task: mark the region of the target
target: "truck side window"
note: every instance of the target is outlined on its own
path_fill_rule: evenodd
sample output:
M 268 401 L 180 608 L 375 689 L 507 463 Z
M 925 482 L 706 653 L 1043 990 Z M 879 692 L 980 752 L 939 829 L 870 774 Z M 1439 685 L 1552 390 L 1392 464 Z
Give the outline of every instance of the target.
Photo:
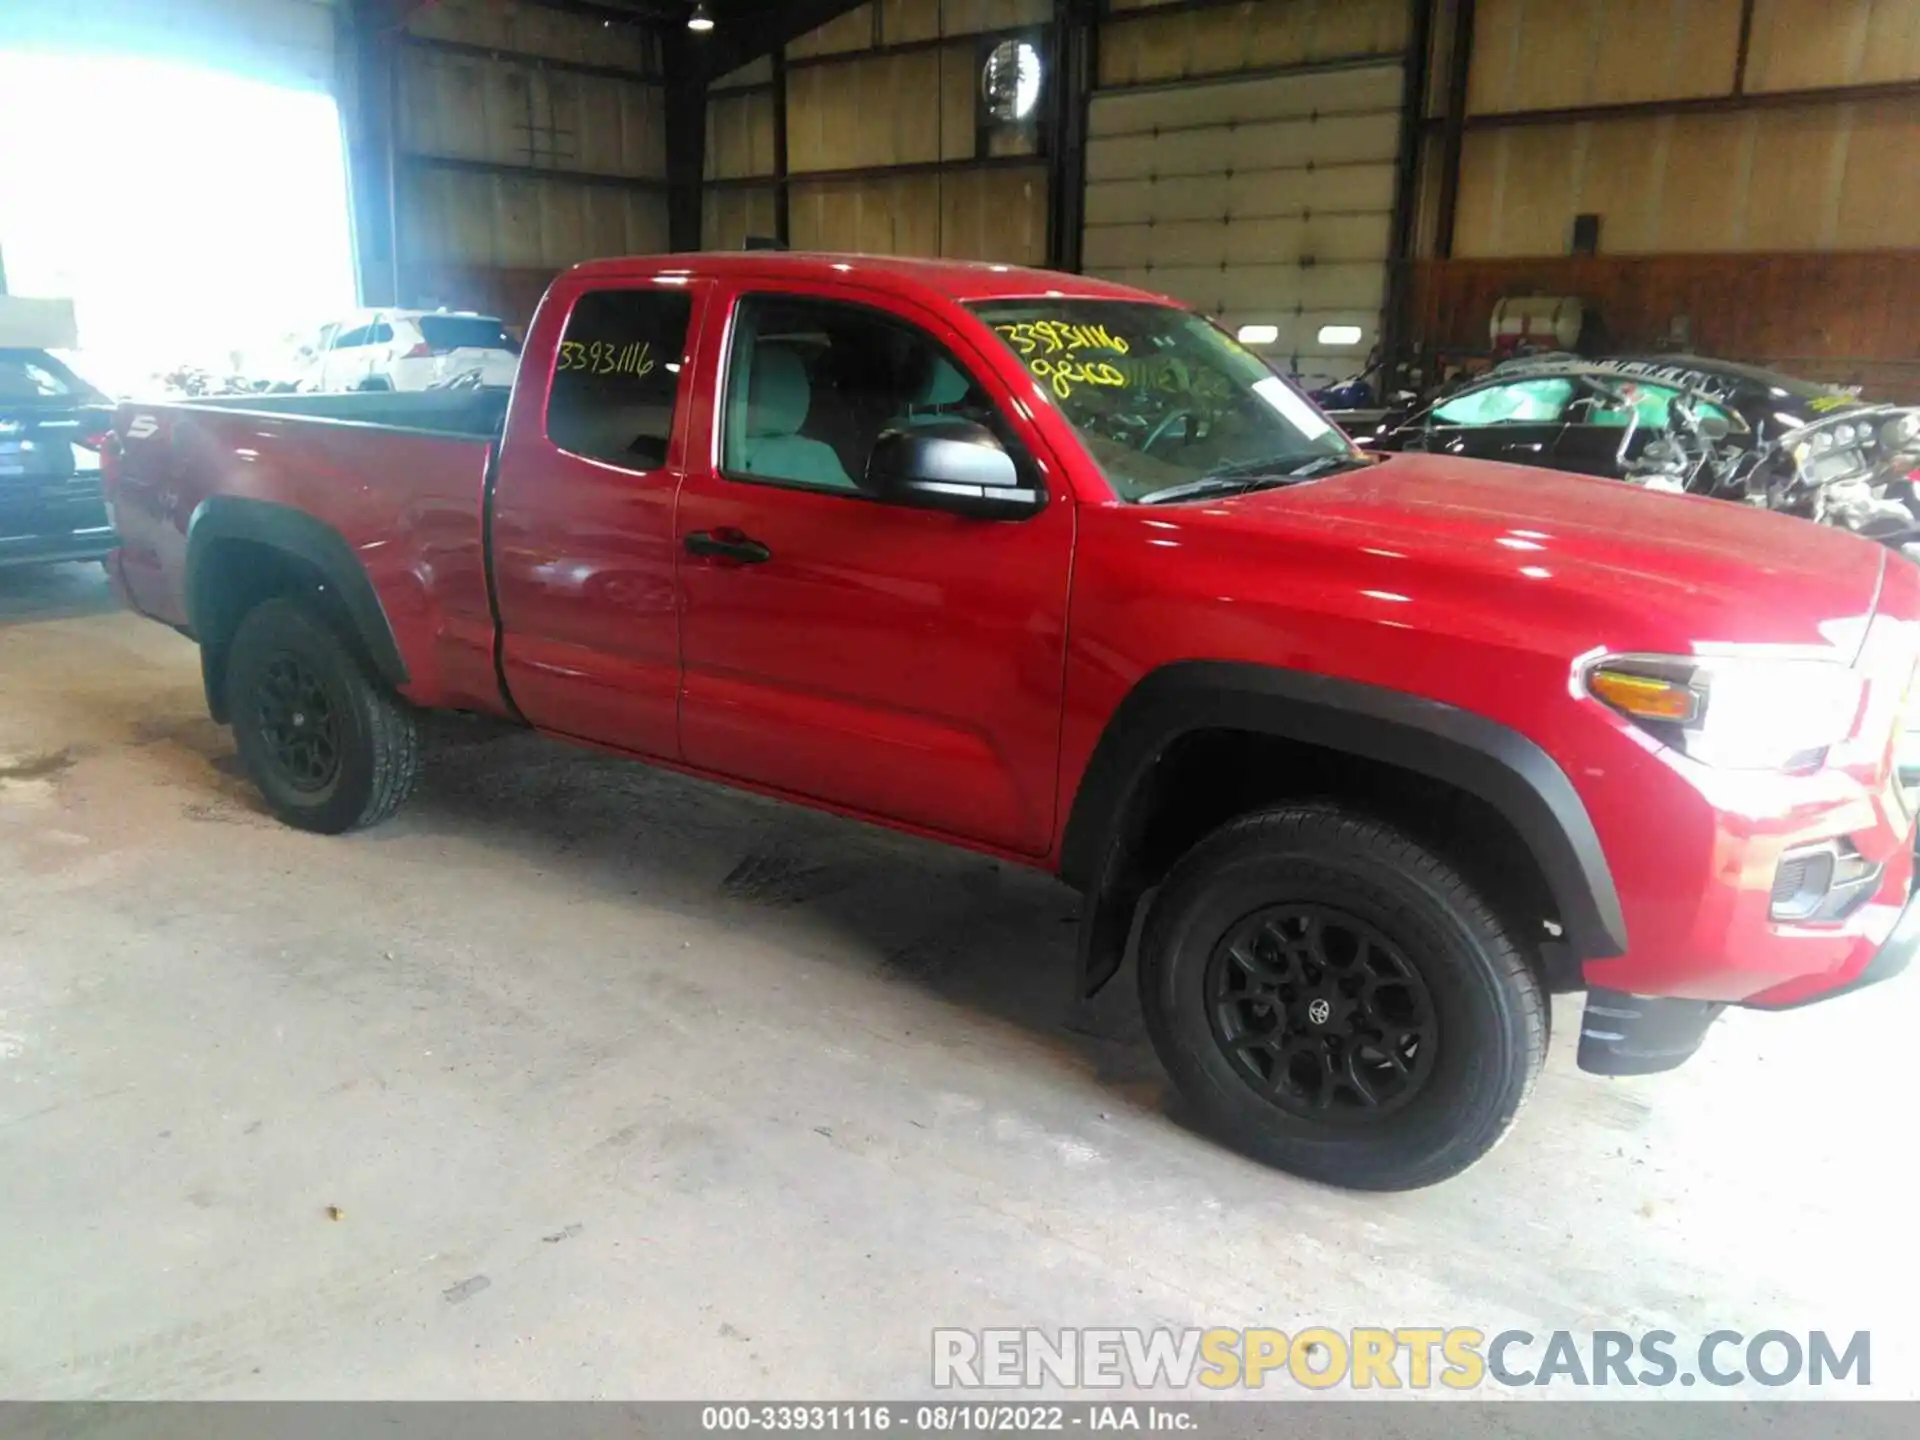
M 1015 448 L 996 407 L 952 355 L 929 335 L 903 321 L 864 306 L 842 302 L 769 296 L 748 296 L 739 305 L 724 391 L 722 468 L 728 477 L 855 493 L 875 441 L 884 430 L 959 416 L 986 424 Z
M 549 439 L 562 450 L 637 471 L 657 469 L 666 462 L 691 312 L 691 298 L 684 293 L 650 289 L 613 289 L 584 293 L 574 305 L 562 337 L 549 391 L 546 421 Z

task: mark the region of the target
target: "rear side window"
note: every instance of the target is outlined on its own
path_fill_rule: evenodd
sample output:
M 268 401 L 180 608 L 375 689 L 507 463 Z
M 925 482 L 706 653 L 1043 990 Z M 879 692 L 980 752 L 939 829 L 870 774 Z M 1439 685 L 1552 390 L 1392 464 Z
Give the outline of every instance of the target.
M 517 348 L 498 319 L 466 316 L 430 315 L 418 317 L 416 322 L 425 341 L 436 352 L 464 349 L 490 349 L 517 352 Z
M 81 388 L 68 371 L 50 356 L 38 351 L 0 350 L 0 402 L 59 398 L 74 394 Z
M 691 311 L 691 298 L 684 293 L 645 289 L 589 291 L 576 302 L 562 337 L 548 393 L 547 436 L 563 450 L 638 471 L 657 469 L 666 462 Z

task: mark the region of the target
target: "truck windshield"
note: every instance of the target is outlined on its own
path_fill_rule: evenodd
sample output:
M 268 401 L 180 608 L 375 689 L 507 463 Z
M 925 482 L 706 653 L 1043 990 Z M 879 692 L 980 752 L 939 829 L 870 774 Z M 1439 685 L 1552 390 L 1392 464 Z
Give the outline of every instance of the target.
M 1211 323 L 1187 311 L 1151 302 L 1051 299 L 979 302 L 971 307 L 1018 357 L 1039 390 L 1067 418 L 1119 497 L 1136 504 L 1201 498 L 1325 475 L 1362 461 L 1345 437 L 1288 383 Z

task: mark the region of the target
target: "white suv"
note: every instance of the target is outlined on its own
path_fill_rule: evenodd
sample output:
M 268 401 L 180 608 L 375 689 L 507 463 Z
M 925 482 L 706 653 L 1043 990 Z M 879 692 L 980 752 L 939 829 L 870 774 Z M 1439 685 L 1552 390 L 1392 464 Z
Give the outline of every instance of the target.
M 323 328 L 316 344 L 302 349 L 303 373 L 298 389 L 317 391 L 389 390 L 417 391 L 456 381 L 477 386 L 510 387 L 517 369 L 519 346 L 498 319 L 469 312 L 388 310 L 362 312 Z

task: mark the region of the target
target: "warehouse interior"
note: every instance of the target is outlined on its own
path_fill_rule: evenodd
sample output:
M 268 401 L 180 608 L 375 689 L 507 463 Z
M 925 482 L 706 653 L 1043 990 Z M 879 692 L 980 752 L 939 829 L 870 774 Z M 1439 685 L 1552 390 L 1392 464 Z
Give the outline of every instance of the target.
M 490 307 L 523 322 L 555 269 L 616 250 L 737 248 L 756 236 L 799 248 L 942 256 L 1081 270 L 1166 292 L 1231 322 L 1275 325 L 1271 353 L 1310 378 L 1357 369 L 1375 345 L 1406 363 L 1484 352 L 1490 308 L 1502 294 L 1578 295 L 1603 318 L 1613 348 L 1653 347 L 1675 333 L 1700 352 L 1910 392 L 1917 378 L 1910 289 L 1917 218 L 1911 187 L 1887 183 L 1915 153 L 1920 20 L 1899 0 L 1832 5 L 1801 0 L 1503 0 L 1411 5 L 1398 0 L 1139 0 L 1055 5 L 1042 0 L 906 0 L 853 6 L 717 7 L 714 32 L 690 35 L 671 12 L 627 20 L 613 7 L 440 4 L 359 11 L 339 50 L 355 75 L 349 95 L 362 286 L 370 300 Z M 1044 78 L 1035 108 L 1018 121 L 995 121 L 980 97 L 983 66 L 1007 41 L 1030 45 Z M 1599 217 L 1591 253 L 1570 254 L 1580 216 Z M 1324 326 L 1360 326 L 1361 338 L 1332 349 L 1316 338 Z M 404 118 L 393 155 L 387 139 L 395 107 Z
M 1712 1399 L 1622 1419 L 1623 1406 L 1456 1408 L 1464 1435 L 1749 1435 L 1759 1401 L 1920 1397 L 1919 1334 L 1897 1258 L 1912 1178 L 1891 1110 L 1910 1086 L 1920 742 L 1920 0 L 0 0 L 0 1273 L 0 1401 L 895 1401 L 992 1400 L 1451 1399 L 1456 1381 L 1359 1379 L 1359 1332 L 1525 1337 L 1456 1388 L 1490 1399 Z M 1342 963 L 1371 966 L 1415 905 L 1481 894 L 1416 933 L 1501 961 L 1499 1022 L 1517 1035 L 1509 1110 L 1468 1159 L 1403 1184 L 1348 1182 L 1236 1141 L 1172 1069 L 1152 981 L 1195 855 L 1353 795 L 1399 856 L 1473 852 L 1392 892 Z M 1245 457 L 1134 495 L 1074 405 L 1127 383 L 1176 332 L 1095 324 L 1176 312 L 1240 386 L 1318 446 L 1285 487 Z M 288 820 L 246 742 L 246 617 L 306 598 L 383 779 L 346 835 Z M 804 363 L 914 323 L 1000 407 L 988 420 L 916 378 L 867 449 L 965 443 L 1006 469 L 934 474 L 977 508 L 902 500 L 808 429 L 837 393 Z M 1273 1377 L 1052 1386 L 1034 1368 L 957 1389 L 937 1359 L 955 1334 L 1278 1335 Z M 570 448 L 555 416 L 594 299 L 681 293 L 676 330 L 620 332 L 602 372 L 646 383 L 658 450 Z M 705 712 L 733 742 L 780 708 L 779 780 L 620 740 L 618 723 L 692 724 L 697 637 L 730 625 Z M 1839 721 L 1770 763 L 1716 761 L 1735 703 L 1819 725 L 1792 666 L 1817 667 Z M 849 793 L 888 765 L 960 808 L 1001 806 L 1042 837 L 1024 848 Z M 1357 1404 L 1311 1422 L 1258 1403 L 1175 1426 L 1202 1435 L 1383 1434 Z M 1439 1026 L 1417 973 L 1275 996 L 1323 1024 L 1391 992 Z M 1152 750 L 1191 692 L 1150 683 L 1260 663 L 1277 672 Z M 1134 426 L 1148 464 L 1218 433 L 1182 395 Z M 1090 347 L 1056 385 L 1013 347 L 1037 323 Z M 1609 1387 L 1606 1346 L 1653 1335 L 1683 1358 Z M 757 444 L 837 471 L 845 495 L 730 459 Z M 143 1415 L 56 1410 L 61 1434 L 163 1434 Z M 513 689 L 529 675 L 602 725 L 552 723 Z M 692 1410 L 639 1418 L 663 1436 L 753 1425 Z M 806 300 L 748 344 L 756 286 Z M 885 293 L 889 328 L 838 330 L 832 309 Z M 1056 786 L 1026 812 L 1005 776 L 1024 764 Z M 1382 733 L 1400 723 L 1435 735 L 1432 768 Z M 1379 1060 L 1425 1084 L 1432 1039 Z M 1671 937 L 1677 980 L 1655 989 L 1649 936 Z M 1606 704 L 1604 738 L 1545 730 Z M 1851 446 L 1882 468 L 1822 490 Z M 894 730 L 846 702 L 879 692 Z M 300 726 L 332 679 L 288 702 Z

